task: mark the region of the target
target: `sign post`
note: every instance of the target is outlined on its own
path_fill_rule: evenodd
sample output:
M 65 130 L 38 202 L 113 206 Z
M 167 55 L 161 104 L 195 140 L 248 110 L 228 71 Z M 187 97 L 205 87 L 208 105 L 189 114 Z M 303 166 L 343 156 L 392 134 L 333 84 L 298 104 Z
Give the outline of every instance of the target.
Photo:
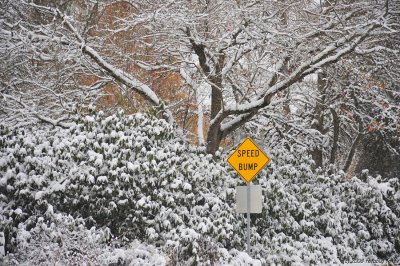
M 236 191 L 237 211 L 239 213 L 247 213 L 247 248 L 246 246 L 247 253 L 250 253 L 250 213 L 260 213 L 262 208 L 261 199 L 261 186 L 255 186 L 251 185 L 251 182 L 260 171 L 269 163 L 270 159 L 250 138 L 246 138 L 230 156 L 227 161 L 239 174 L 247 184 L 247 187 L 237 187 Z M 246 206 L 244 211 L 243 209 L 244 201 Z M 242 188 L 246 188 L 245 193 Z
M 250 200 L 250 182 L 248 182 L 247 185 L 247 253 L 250 254 L 250 205 L 251 207 Z

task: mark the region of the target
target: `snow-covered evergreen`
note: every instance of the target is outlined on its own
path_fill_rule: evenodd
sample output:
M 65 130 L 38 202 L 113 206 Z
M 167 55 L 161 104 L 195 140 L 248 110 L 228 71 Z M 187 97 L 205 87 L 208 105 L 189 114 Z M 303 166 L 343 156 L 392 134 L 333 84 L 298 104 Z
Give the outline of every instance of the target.
M 341 172 L 329 174 L 312 170 L 312 160 L 298 147 L 271 151 L 272 162 L 255 181 L 263 187 L 264 205 L 262 214 L 252 216 L 252 257 L 245 254 L 245 217 L 234 210 L 235 186 L 243 182 L 226 163 L 226 153 L 215 160 L 201 148 L 192 146 L 177 136 L 173 127 L 165 121 L 141 114 L 126 116 L 122 112 L 108 117 L 101 112 L 76 119 L 74 127 L 67 129 L 42 127 L 11 129 L 0 125 L 0 230 L 6 252 L 12 252 L 2 259 L 15 264 L 26 263 L 41 264 L 45 260 L 67 264 L 72 261 L 108 265 L 123 262 L 127 265 L 136 263 L 154 265 L 170 263 L 240 265 L 244 263 L 276 265 L 293 265 L 331 263 L 355 259 L 400 259 L 400 195 L 398 178 L 383 182 L 365 172 L 363 176 L 349 179 Z M 46 251 L 39 256 L 41 247 L 46 247 Z

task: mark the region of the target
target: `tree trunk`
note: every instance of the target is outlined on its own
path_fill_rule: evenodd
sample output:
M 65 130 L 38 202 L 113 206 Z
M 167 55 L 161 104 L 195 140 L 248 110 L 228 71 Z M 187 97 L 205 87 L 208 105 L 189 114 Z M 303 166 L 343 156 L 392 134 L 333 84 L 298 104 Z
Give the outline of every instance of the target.
M 350 150 L 346 160 L 345 165 L 343 169 L 343 171 L 347 173 L 352 163 L 356 149 L 361 139 L 363 133 L 359 132 L 356 137 L 356 138 L 353 142 Z
M 344 166 L 343 171 L 347 173 L 348 172 L 353 160 L 355 153 L 357 147 L 363 135 L 362 131 L 363 129 L 363 123 L 362 119 L 359 114 L 355 114 L 355 118 L 358 124 L 357 136 L 356 137 L 352 144 L 351 148 L 349 152 Z M 354 105 L 358 111 L 360 108 L 357 97 L 356 96 L 353 90 L 350 95 L 354 102 Z
M 334 164 L 336 159 L 336 155 L 338 147 L 339 133 L 339 120 L 338 116 L 336 112 L 333 108 L 330 108 L 333 120 L 333 140 L 331 152 L 330 157 L 330 161 L 329 159 L 330 164 Z
M 224 63 L 225 57 L 222 53 L 218 58 L 218 62 L 215 67 L 215 75 L 210 76 L 209 79 L 212 83 L 211 88 L 212 88 L 211 95 L 211 122 L 207 137 L 207 152 L 215 156 L 215 152 L 217 151 L 222 140 L 223 136 L 221 129 L 222 115 L 219 119 L 217 117 L 221 110 L 222 112 L 223 104 L 223 97 L 221 87 L 222 89 L 222 67 Z
M 210 79 L 213 84 L 211 87 L 212 88 L 211 95 L 211 120 L 214 119 L 219 112 L 222 108 L 222 101 L 223 97 L 221 89 L 222 82 L 221 78 L 217 77 L 212 77 L 214 78 L 210 78 Z
M 317 100 L 316 105 L 314 112 L 314 119 L 316 122 L 311 127 L 321 133 L 321 136 L 324 132 L 324 107 L 326 95 L 325 92 L 326 92 L 327 84 L 326 74 L 322 73 L 318 73 L 318 85 L 317 83 L 318 88 L 319 96 Z M 318 147 L 315 147 L 311 154 L 313 159 L 315 162 L 315 168 L 322 167 L 323 165 L 323 150 L 321 146 L 316 146 Z
M 216 152 L 218 149 L 223 137 L 222 133 L 220 129 L 220 123 L 215 123 L 211 125 L 208 131 L 207 140 L 207 144 L 206 149 L 207 153 L 211 154 L 214 156 Z

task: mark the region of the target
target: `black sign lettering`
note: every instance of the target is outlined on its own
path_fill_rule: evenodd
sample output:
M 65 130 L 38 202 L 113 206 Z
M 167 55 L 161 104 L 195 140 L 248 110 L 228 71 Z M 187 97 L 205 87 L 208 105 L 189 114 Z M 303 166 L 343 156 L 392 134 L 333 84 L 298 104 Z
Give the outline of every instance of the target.
M 239 171 L 244 170 L 256 170 L 258 166 L 258 164 L 256 163 L 239 163 L 238 166 L 239 170 L 238 168 Z
M 237 152 L 237 156 L 240 157 L 258 157 L 260 153 L 259 150 L 238 150 Z

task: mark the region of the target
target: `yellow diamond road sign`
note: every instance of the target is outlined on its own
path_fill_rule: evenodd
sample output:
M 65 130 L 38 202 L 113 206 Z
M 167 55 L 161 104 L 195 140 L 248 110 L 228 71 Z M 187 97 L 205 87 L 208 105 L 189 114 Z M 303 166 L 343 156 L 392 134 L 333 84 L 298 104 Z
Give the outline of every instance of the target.
M 237 171 L 246 182 L 251 182 L 258 173 L 269 163 L 270 159 L 250 138 L 246 138 L 238 147 L 228 159 L 228 163 Z

